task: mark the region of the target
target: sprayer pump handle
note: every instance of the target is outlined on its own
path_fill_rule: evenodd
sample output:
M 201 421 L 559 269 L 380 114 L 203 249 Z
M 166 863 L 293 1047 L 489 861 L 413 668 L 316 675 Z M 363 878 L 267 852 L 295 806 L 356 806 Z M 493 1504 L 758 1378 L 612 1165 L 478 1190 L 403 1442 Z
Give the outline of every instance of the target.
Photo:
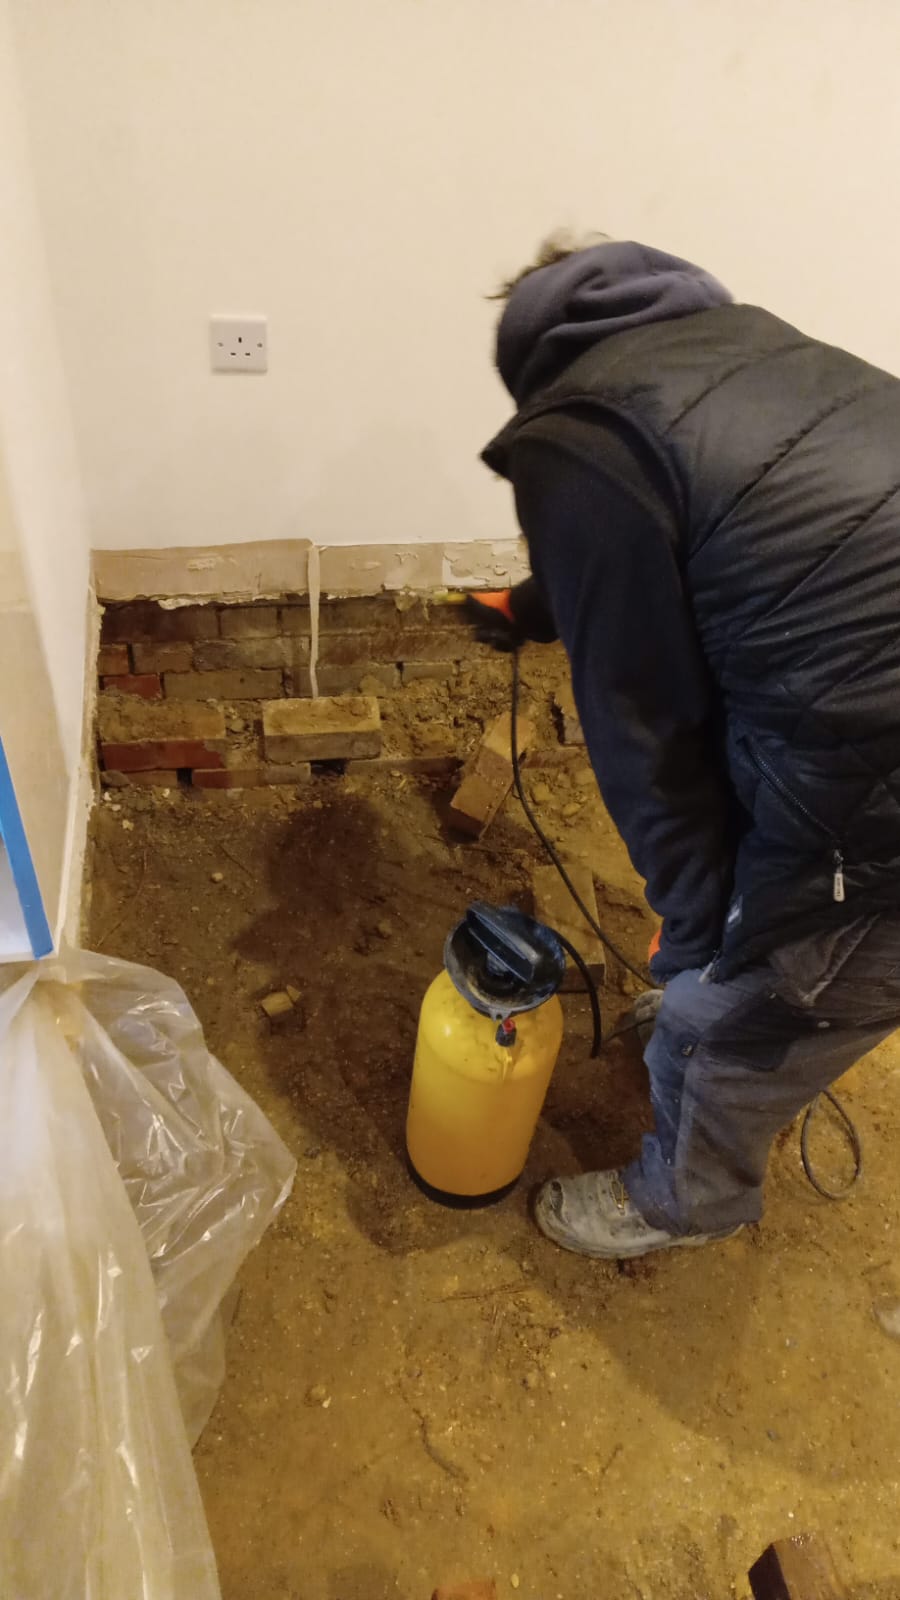
M 512 918 L 520 915 L 513 908 L 495 907 L 483 902 L 475 902 L 467 909 L 466 922 L 469 932 L 485 953 L 524 986 L 532 983 L 536 977 L 543 953 L 513 925 Z

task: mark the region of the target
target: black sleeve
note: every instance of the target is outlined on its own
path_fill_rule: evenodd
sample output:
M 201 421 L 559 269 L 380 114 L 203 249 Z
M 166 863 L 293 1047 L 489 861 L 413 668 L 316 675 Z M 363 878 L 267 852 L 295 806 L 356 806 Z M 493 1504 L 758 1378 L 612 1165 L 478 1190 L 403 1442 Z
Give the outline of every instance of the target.
M 558 637 L 556 626 L 548 604 L 535 578 L 533 574 L 513 587 L 510 592 L 510 605 L 513 616 L 522 636 L 528 640 L 539 643 L 553 643 Z
M 709 962 L 719 946 L 733 863 L 729 839 L 729 794 L 711 728 L 711 685 L 683 587 L 678 561 L 676 520 L 661 510 L 653 491 L 641 495 L 639 477 L 608 476 L 590 462 L 551 441 L 522 433 L 514 447 L 511 474 L 519 519 L 529 547 L 532 568 L 570 658 L 574 693 L 589 753 L 605 803 L 647 888 L 648 902 L 664 920 L 663 943 L 652 970 L 660 980 Z

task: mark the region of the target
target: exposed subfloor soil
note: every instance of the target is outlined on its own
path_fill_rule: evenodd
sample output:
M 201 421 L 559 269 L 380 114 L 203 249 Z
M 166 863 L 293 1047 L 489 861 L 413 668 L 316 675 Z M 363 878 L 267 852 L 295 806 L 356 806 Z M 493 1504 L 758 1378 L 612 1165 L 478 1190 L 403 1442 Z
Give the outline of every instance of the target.
M 566 999 L 567 1037 L 521 1186 L 495 1209 L 466 1214 L 429 1203 L 407 1178 L 402 1132 L 419 1000 L 440 966 L 445 933 L 473 896 L 527 903 L 530 870 L 540 852 L 513 798 L 480 844 L 456 842 L 443 825 L 446 790 L 413 779 L 322 776 L 300 789 L 202 798 L 189 793 L 117 792 L 98 809 L 92 945 L 169 972 L 184 985 L 215 1051 L 268 1114 L 300 1162 L 293 1197 L 243 1271 L 224 1392 L 195 1456 L 227 1600 L 426 1600 L 438 1580 L 490 1575 L 521 1600 L 716 1600 L 749 1594 L 745 1570 L 769 1540 L 809 1528 L 826 1532 L 854 1600 L 900 1597 L 900 1351 L 872 1314 L 879 1296 L 897 1296 L 899 1045 L 890 1043 L 844 1081 L 844 1095 L 865 1139 L 866 1178 L 844 1206 L 819 1200 L 803 1180 L 796 1128 L 774 1150 L 765 1223 L 726 1243 L 619 1267 L 571 1257 L 541 1240 L 528 1216 L 528 1188 L 546 1175 L 629 1159 L 649 1118 L 645 1074 L 632 1035 L 610 1044 L 600 1064 L 588 1062 L 588 1012 L 583 998 Z M 638 883 L 579 763 L 529 776 L 552 834 L 591 859 L 609 928 L 639 960 L 649 932 Z M 303 997 L 285 1023 L 270 1024 L 258 1000 L 290 983 Z M 612 1029 L 628 1001 L 614 978 L 605 995 L 605 1027 Z M 820 1159 L 837 1176 L 842 1154 L 823 1129 Z

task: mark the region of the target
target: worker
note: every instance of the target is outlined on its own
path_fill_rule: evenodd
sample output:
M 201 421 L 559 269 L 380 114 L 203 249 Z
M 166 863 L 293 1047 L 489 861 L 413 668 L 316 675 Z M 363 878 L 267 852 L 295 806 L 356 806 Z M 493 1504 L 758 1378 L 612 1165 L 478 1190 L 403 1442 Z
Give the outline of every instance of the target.
M 683 259 L 633 242 L 605 241 L 580 248 L 553 244 L 505 290 L 495 359 L 518 411 L 483 453 L 487 465 L 511 483 L 533 575 L 509 593 L 501 611 L 477 607 L 482 633 L 509 648 L 527 639 L 561 639 L 568 654 L 577 709 L 599 788 L 664 928 L 650 971 L 660 990 L 643 1001 L 643 1022 L 656 1023 L 646 1050 L 655 1127 L 631 1166 L 545 1182 L 536 1199 L 537 1225 L 557 1244 L 592 1257 L 619 1258 L 726 1237 L 762 1215 L 764 1175 L 773 1138 L 809 1102 L 900 1023 L 900 380 L 733 297 L 712 275 Z

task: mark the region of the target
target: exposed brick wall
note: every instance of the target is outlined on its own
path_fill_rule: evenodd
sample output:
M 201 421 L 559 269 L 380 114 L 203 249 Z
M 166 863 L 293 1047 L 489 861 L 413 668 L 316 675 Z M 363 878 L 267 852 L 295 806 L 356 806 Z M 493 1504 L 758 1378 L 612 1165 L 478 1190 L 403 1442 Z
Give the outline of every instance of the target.
M 287 597 L 278 603 L 165 607 L 149 600 L 108 606 L 104 613 L 98 669 L 100 677 L 99 750 L 104 783 L 191 783 L 200 790 L 301 781 L 310 771 L 308 760 L 285 758 L 283 742 L 265 732 L 279 720 L 264 709 L 284 701 L 298 702 L 296 728 L 302 729 L 302 702 L 310 696 L 310 610 L 306 600 Z M 378 751 L 368 724 L 369 743 L 361 742 L 350 711 L 353 697 L 402 693 L 405 686 L 428 680 L 451 683 L 463 664 L 490 653 L 476 642 L 455 605 L 381 595 L 321 601 L 319 617 L 318 687 L 321 697 L 348 697 L 346 707 L 337 707 L 336 759 L 416 768 L 416 759 Z M 434 771 L 439 758 L 432 755 L 420 759 L 420 770 Z M 349 730 L 342 746 L 340 734 L 341 714 Z M 194 713 L 206 713 L 201 735 Z M 303 749 L 302 731 L 291 748 Z

